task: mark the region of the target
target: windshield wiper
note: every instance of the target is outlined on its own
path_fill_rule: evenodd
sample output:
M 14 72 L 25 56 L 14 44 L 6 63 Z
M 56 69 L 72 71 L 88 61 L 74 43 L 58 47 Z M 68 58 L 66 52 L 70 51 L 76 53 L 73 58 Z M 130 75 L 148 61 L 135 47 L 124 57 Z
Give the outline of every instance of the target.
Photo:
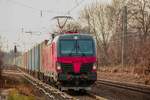
M 80 46 L 78 44 L 77 48 L 79 49 L 76 50 L 80 51 L 80 52 L 82 56 L 86 56 L 86 54 L 82 52 Z
M 72 56 L 73 52 L 76 48 L 76 45 L 74 43 L 74 47 L 68 55 L 71 56 Z

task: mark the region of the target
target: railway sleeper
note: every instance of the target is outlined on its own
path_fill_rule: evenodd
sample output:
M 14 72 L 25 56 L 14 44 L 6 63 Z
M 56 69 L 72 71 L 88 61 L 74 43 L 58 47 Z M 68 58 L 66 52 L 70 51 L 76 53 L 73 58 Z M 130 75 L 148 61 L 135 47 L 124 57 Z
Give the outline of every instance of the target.
M 62 91 L 66 91 L 71 90 L 78 91 L 82 90 L 89 91 L 91 90 L 91 87 L 66 87 L 63 86 L 59 87 L 59 90 Z

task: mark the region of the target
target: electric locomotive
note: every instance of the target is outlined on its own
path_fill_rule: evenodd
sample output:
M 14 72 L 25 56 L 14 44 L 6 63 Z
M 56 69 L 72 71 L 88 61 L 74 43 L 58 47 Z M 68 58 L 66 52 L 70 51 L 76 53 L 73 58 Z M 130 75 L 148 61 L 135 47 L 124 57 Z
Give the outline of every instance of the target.
M 83 89 L 84 90 L 89 90 L 91 89 L 91 85 L 97 80 L 96 65 L 96 52 L 95 41 L 91 35 L 75 33 L 68 33 L 66 34 L 62 34 L 55 37 L 47 46 L 43 51 L 44 57 L 43 61 L 45 69 L 44 74 L 45 72 L 46 77 L 48 77 L 55 82 L 61 90 L 66 90 L 70 89 L 77 90 Z

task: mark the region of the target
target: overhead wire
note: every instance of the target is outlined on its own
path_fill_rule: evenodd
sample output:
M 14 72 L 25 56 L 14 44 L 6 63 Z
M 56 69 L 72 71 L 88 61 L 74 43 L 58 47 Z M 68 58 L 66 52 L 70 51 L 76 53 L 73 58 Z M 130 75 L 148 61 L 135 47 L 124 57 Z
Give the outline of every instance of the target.
M 39 9 L 29 5 L 19 2 L 15 0 L 6 0 L 17 5 L 31 9 L 37 11 L 39 11 L 41 16 L 43 16 L 43 12 L 50 13 L 52 13 L 61 14 L 59 13 L 64 14 L 62 13 L 67 14 L 71 14 L 71 12 L 81 5 L 84 1 L 85 1 L 87 0 L 82 0 L 78 2 L 77 0 L 75 1 L 76 3 L 76 5 L 70 9 L 65 13 L 65 12 L 54 11 L 49 9 Z
M 35 10 L 40 11 L 40 9 L 32 7 L 32 6 L 24 4 L 24 3 L 19 2 L 15 0 L 6 0 L 17 5 L 25 7 L 31 9 Z
M 55 11 L 48 9 L 39 9 L 26 4 L 19 2 L 15 0 L 6 0 L 17 5 L 31 9 L 37 11 L 39 11 L 41 14 L 41 16 L 43 12 L 52 13 L 63 13 L 61 12 Z
M 76 5 L 67 11 L 66 14 L 69 14 L 78 7 L 86 0 L 82 0 L 79 2 L 76 1 Z

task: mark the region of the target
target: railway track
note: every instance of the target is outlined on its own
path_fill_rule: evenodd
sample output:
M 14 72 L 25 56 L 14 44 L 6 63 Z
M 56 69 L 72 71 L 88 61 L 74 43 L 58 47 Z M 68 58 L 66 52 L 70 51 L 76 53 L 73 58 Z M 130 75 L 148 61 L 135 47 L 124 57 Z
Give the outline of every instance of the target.
M 18 68 L 18 71 L 22 73 L 23 73 L 22 76 L 24 78 L 30 83 L 45 94 L 46 95 L 47 95 L 50 100 L 106 100 L 106 99 L 94 94 L 90 92 L 87 92 L 82 95 L 81 93 L 80 95 L 80 91 L 76 96 L 76 92 L 75 94 L 71 94 L 67 92 L 63 92 L 59 90 L 54 87 L 49 85 L 49 84 L 44 83 L 41 81 L 22 71 L 22 70 Z
M 125 83 L 113 81 L 105 80 L 98 80 L 96 83 L 97 86 L 101 84 L 104 85 L 115 87 L 124 89 L 132 91 L 139 92 L 145 94 L 150 94 L 150 87 L 148 86 L 136 84 Z
M 49 98 L 48 100 L 82 100 L 105 100 L 107 99 L 101 97 L 105 97 L 111 100 L 116 100 L 117 97 L 117 100 L 133 100 L 133 94 L 135 96 L 137 96 L 138 99 L 138 94 L 139 95 L 143 94 L 142 95 L 144 96 L 139 96 L 140 97 L 142 97 L 138 100 L 149 100 L 150 88 L 149 86 L 134 84 L 125 83 L 113 81 L 105 80 L 98 80 L 94 86 L 94 88 L 95 90 L 91 92 L 92 91 L 84 93 L 83 94 L 79 92 L 80 93 L 75 92 L 73 93 L 67 92 L 63 92 L 57 89 L 57 88 L 43 82 L 35 78 L 30 75 L 19 69 L 17 72 L 19 73 L 12 72 L 8 70 L 8 73 L 12 74 L 14 73 L 18 75 L 20 75 L 32 84 L 35 88 L 39 89 L 42 93 L 44 95 Z M 114 92 L 111 92 L 111 90 L 114 91 Z M 131 97 L 132 99 L 128 99 Z M 117 91 L 119 92 L 116 93 L 116 91 Z M 127 92 L 125 92 L 125 91 L 129 91 Z M 7 71 L 6 72 L 7 74 Z M 98 93 L 99 92 L 101 93 Z M 144 99 L 145 98 L 147 99 Z
M 71 95 L 70 97 L 70 93 L 65 92 L 61 92 L 61 91 L 47 84 L 40 81 L 41 80 L 36 79 L 20 70 L 19 68 L 19 70 L 23 73 L 24 73 L 24 78 L 29 81 L 32 85 L 36 86 L 39 90 L 43 91 L 43 93 L 49 96 L 49 98 L 53 99 L 54 100 L 58 100 L 56 99 L 61 100 L 107 100 L 101 97 L 91 93 L 92 92 L 88 92 L 82 95 L 81 96 L 80 91 L 78 95 L 71 94 Z M 56 97 L 58 98 L 55 98 Z
M 90 91 L 84 92 L 68 91 L 70 92 L 65 92 L 68 94 L 78 99 L 79 100 L 108 100 L 105 98 L 101 97 L 97 95 L 96 95 Z
M 22 76 L 29 82 L 34 86 L 41 91 L 46 95 L 48 96 L 50 100 L 77 100 L 77 99 L 69 95 L 68 95 L 64 92 L 62 92 L 55 88 L 45 83 L 44 83 L 37 79 L 27 74 L 22 71 L 23 70 L 17 69 L 22 73 L 24 74 Z
M 12 69 L 6 69 L 4 72 L 4 73 L 13 75 L 14 74 L 18 75 L 22 77 L 26 80 L 32 85 L 40 91 L 45 95 L 46 95 L 47 98 L 48 96 L 48 100 L 106 100 L 106 99 L 94 94 L 90 92 L 82 93 L 80 92 L 76 93 L 78 92 L 71 93 L 64 91 L 66 92 L 63 92 L 50 85 L 43 82 L 37 79 L 26 73 L 20 69 L 19 68 L 16 68 Z

